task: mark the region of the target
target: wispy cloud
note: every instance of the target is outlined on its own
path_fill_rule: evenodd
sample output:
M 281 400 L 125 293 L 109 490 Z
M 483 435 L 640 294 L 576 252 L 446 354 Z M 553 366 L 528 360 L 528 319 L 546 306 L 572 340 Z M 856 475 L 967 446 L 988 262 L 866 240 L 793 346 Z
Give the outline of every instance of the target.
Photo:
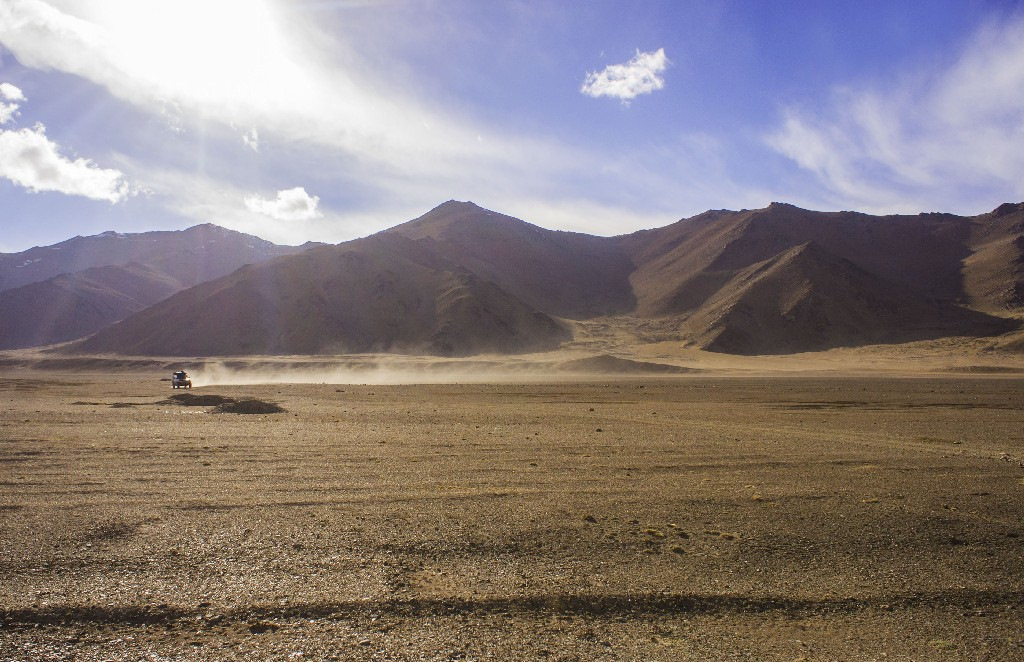
M 310 196 L 302 186 L 290 189 L 278 191 L 275 199 L 266 199 L 258 195 L 247 196 L 244 200 L 247 209 L 251 211 L 265 215 L 278 220 L 291 221 L 307 220 L 320 217 L 324 215 L 318 210 L 319 196 Z
M 0 176 L 33 192 L 53 191 L 69 195 L 83 196 L 91 199 L 118 202 L 132 192 L 122 173 L 117 170 L 100 168 L 89 159 L 79 158 L 72 160 L 60 154 L 59 146 L 47 138 L 44 125 L 37 123 L 32 129 L 24 128 L 17 130 L 0 130 Z M 19 103 L 28 100 L 17 86 L 5 82 L 0 85 L 0 124 L 10 123 L 18 114 Z
M 625 104 L 642 94 L 649 94 L 664 87 L 665 83 L 662 74 L 669 64 L 663 47 L 653 52 L 642 52 L 637 50 L 636 55 L 628 63 L 610 65 L 601 71 L 588 73 L 580 90 L 583 94 L 593 97 L 607 96 L 619 99 Z
M 906 73 L 897 80 L 881 81 L 871 85 L 837 88 L 830 104 L 818 112 L 797 107 L 786 108 L 781 125 L 766 138 L 768 144 L 814 176 L 838 204 L 866 210 L 889 211 L 940 209 L 976 213 L 999 201 L 1020 198 L 1024 190 L 1024 94 L 1024 17 L 997 24 L 990 24 L 977 31 L 962 50 L 954 64 L 936 74 L 922 75 Z

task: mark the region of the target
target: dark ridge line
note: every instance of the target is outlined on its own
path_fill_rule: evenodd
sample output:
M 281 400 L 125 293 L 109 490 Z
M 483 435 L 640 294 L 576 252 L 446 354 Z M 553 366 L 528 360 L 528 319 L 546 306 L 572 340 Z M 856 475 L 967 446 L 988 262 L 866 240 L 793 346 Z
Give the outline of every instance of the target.
M 1024 591 L 954 590 L 883 596 L 864 599 L 846 598 L 816 600 L 778 597 L 754 597 L 738 595 L 679 594 L 675 595 L 655 594 L 590 596 L 574 594 L 558 594 L 504 598 L 420 598 L 306 603 L 283 606 L 257 606 L 215 611 L 210 607 L 194 609 L 170 606 L 51 606 L 36 608 L 0 609 L 0 623 L 4 626 L 95 624 L 166 625 L 182 621 L 204 621 L 208 624 L 222 624 L 226 621 L 239 622 L 319 618 L 324 619 L 341 619 L 383 614 L 412 618 L 459 615 L 569 615 L 590 617 L 700 614 L 753 614 L 780 613 L 792 616 L 853 613 L 869 609 L 895 610 L 925 607 L 968 609 L 992 606 L 1024 609 Z

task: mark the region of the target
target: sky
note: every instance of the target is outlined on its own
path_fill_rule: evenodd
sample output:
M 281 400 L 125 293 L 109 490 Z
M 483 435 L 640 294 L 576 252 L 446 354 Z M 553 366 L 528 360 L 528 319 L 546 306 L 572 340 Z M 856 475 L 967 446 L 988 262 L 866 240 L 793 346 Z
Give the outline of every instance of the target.
M 943 0 L 859 2 L 686 0 L 493 0 L 0 0 L 0 253 L 107 231 L 173 230 L 209 222 L 285 244 L 353 239 L 405 222 L 450 199 L 465 200 L 552 229 L 612 235 L 666 225 L 709 209 L 761 208 L 776 200 L 811 209 L 892 213 L 949 212 L 975 215 L 1024 198 L 1024 1 Z

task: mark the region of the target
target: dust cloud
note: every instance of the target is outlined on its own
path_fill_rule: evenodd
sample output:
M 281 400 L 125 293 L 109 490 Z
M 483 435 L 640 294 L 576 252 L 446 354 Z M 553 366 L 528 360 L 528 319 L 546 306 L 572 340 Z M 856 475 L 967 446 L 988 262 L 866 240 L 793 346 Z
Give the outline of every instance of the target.
M 567 375 L 555 365 L 523 361 L 466 361 L 452 360 L 392 361 L 385 360 L 352 362 L 341 364 L 297 362 L 226 362 L 210 363 L 195 367 L 190 373 L 195 387 L 213 386 L 287 383 L 383 385 L 434 384 L 455 383 L 491 383 L 533 381 L 563 378 Z

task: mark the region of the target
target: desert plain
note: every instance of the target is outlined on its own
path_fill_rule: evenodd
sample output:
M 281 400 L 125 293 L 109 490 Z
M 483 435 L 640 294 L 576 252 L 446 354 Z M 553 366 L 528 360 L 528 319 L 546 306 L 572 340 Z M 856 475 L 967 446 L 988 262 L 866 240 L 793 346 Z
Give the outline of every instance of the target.
M 1024 660 L 1024 366 L 1010 355 L 992 358 L 920 344 L 778 357 L 725 357 L 703 352 L 668 357 L 679 372 L 649 372 L 603 360 L 544 365 L 544 359 L 410 360 L 368 371 L 372 356 L 342 369 L 321 360 L 134 361 L 59 359 L 7 352 L 0 382 L 0 658 L 7 660 L 327 659 L 776 660 Z M 215 404 L 254 401 L 279 405 L 279 413 L 224 413 Z M 178 364 L 192 371 L 196 388 L 173 391 L 166 379 Z M 635 360 L 656 363 L 656 350 Z

